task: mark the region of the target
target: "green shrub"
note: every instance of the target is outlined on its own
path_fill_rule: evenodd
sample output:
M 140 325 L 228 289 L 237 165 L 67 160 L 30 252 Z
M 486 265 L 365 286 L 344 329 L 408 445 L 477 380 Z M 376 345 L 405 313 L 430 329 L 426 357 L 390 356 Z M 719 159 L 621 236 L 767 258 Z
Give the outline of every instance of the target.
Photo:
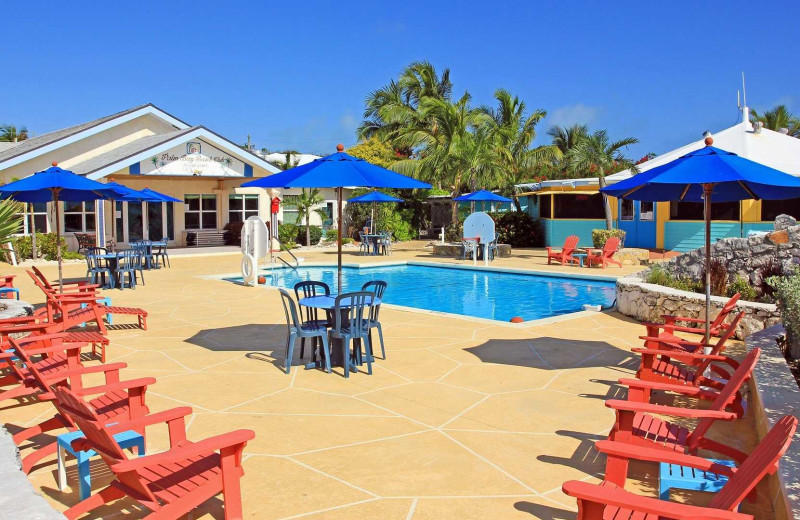
M 523 247 L 534 247 L 541 243 L 541 234 L 539 231 L 538 221 L 534 220 L 527 212 L 510 211 L 502 213 L 490 213 L 490 216 L 495 220 L 496 232 L 498 243 L 509 244 L 512 248 Z
M 775 276 L 768 279 L 767 284 L 773 289 L 776 302 L 779 311 L 781 315 L 782 321 L 787 334 L 787 339 L 791 349 L 790 353 L 793 358 L 800 358 L 800 270 L 795 269 L 793 272 L 786 276 Z
M 348 237 L 344 237 L 342 240 L 342 245 L 345 245 L 354 243 L 356 241 L 352 238 Z
M 42 233 L 36 232 L 38 255 L 47 260 L 57 260 L 56 237 L 55 233 Z M 22 260 L 32 258 L 32 244 L 30 235 L 15 237 L 12 241 L 18 259 Z M 60 242 L 61 242 L 62 258 L 67 258 L 67 246 L 65 238 L 62 236 Z
M 279 226 L 278 231 L 278 238 L 280 242 L 288 247 L 290 243 L 291 244 L 295 242 L 297 237 L 298 231 L 298 226 L 292 224 L 288 224 L 284 223 Z
M 383 216 L 380 219 L 376 218 L 376 230 L 392 232 L 393 239 L 401 242 L 411 240 L 416 238 L 416 234 L 411 224 L 410 219 L 405 218 L 404 212 L 396 211 Z
M 758 270 L 758 277 L 761 281 L 761 285 L 759 288 L 762 295 L 762 299 L 768 302 L 774 301 L 775 297 L 774 293 L 775 291 L 774 287 L 767 282 L 772 278 L 782 276 L 784 273 L 783 265 L 776 257 L 772 257 L 761 266 Z
M 620 248 L 624 247 L 626 232 L 620 229 L 613 229 L 609 230 L 605 229 L 592 229 L 592 239 L 594 248 L 602 248 L 607 240 L 612 237 L 618 237 L 620 240 Z
M 457 223 L 449 223 L 445 229 L 445 240 L 448 242 L 456 242 L 460 243 L 463 238 L 463 220 L 460 219 Z
M 653 265 L 650 269 L 644 279 L 644 282 L 685 291 L 694 292 L 704 292 L 704 286 L 702 280 L 694 280 L 690 278 L 677 278 L 670 273 L 660 265 Z
M 62 259 L 65 260 L 78 260 L 86 258 L 82 254 L 75 252 L 69 251 L 65 251 L 67 252 L 62 253 Z
M 727 297 L 732 297 L 734 294 L 739 293 L 742 300 L 749 301 L 756 301 L 757 295 L 756 290 L 750 285 L 750 281 L 738 275 L 736 275 L 733 281 L 727 286 Z
M 322 235 L 322 228 L 317 226 L 310 226 L 309 230 L 311 245 L 317 245 L 321 239 Z M 298 226 L 297 234 L 295 238 L 296 242 L 302 245 L 310 245 L 306 243 L 306 226 Z

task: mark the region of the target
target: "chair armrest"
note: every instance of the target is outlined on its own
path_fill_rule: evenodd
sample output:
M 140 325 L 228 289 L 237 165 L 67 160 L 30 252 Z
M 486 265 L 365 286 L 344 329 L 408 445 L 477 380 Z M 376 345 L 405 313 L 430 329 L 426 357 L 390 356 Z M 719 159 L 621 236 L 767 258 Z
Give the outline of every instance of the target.
M 670 450 L 657 449 L 609 440 L 602 440 L 595 443 L 596 449 L 600 452 L 609 455 L 624 458 L 631 458 L 639 460 L 654 462 L 662 462 L 684 466 L 725 475 L 730 477 L 735 472 L 735 468 L 718 464 L 705 458 Z
M 696 342 L 688 340 L 678 339 L 674 339 L 662 338 L 650 336 L 640 336 L 639 339 L 650 342 L 656 342 L 668 346 L 673 346 L 677 345 L 684 346 L 691 346 L 700 347 L 711 346 L 701 342 Z
M 63 344 L 50 347 L 36 348 L 23 348 L 24 352 L 29 355 L 51 354 L 69 352 L 79 351 L 90 344 L 86 343 L 71 343 L 66 345 Z
M 667 391 L 701 399 L 713 400 L 720 394 L 716 391 L 705 390 L 701 388 L 686 385 L 649 381 L 645 381 L 637 379 L 625 378 L 619 380 L 620 384 L 633 388 Z
M 676 321 L 680 321 L 694 323 L 705 323 L 705 318 L 693 318 L 685 317 L 670 315 L 661 315 L 662 319 L 674 322 Z
M 609 400 L 605 402 L 606 407 L 621 411 L 648 413 L 686 418 L 705 418 L 727 420 L 732 420 L 737 417 L 735 413 L 722 411 L 680 408 L 654 404 L 617 400 Z
M 678 520 L 752 520 L 753 516 L 736 512 L 684 504 L 637 495 L 612 485 L 598 485 L 574 480 L 565 482 L 561 488 L 564 493 L 581 501 L 586 501 L 601 504 L 605 504 L 652 515 L 656 517 L 671 518 Z
M 192 407 L 178 407 L 127 421 L 108 425 L 107 428 L 111 434 L 114 434 L 131 429 L 135 430 L 156 424 L 167 423 L 180 419 L 192 414 Z
M 127 367 L 127 364 L 119 362 L 102 365 L 97 365 L 89 367 L 80 366 L 73 369 L 58 372 L 43 377 L 48 381 L 53 380 L 61 380 L 86 374 L 97 373 L 103 373 L 117 371 Z
M 113 465 L 110 469 L 116 473 L 126 472 L 188 459 L 194 457 L 218 451 L 228 447 L 239 446 L 243 447 L 247 442 L 255 437 L 255 433 L 251 430 L 242 429 L 212 437 L 195 443 L 191 443 L 156 454 L 129 460 Z
M 5 320 L 0 326 L 0 333 L 33 332 L 39 330 L 43 330 L 54 325 L 51 323 L 39 323 L 35 317 L 30 317 L 29 321 L 20 321 L 16 323 L 7 323 Z
M 726 356 L 710 354 L 696 353 L 673 351 L 666 352 L 662 350 L 640 348 L 639 347 L 631 349 L 633 352 L 646 355 L 662 355 L 679 360 L 706 360 L 726 362 L 731 360 Z
M 78 390 L 73 390 L 77 395 L 81 396 L 103 394 L 120 390 L 127 390 L 133 388 L 145 388 L 156 383 L 156 379 L 152 377 L 145 377 L 132 380 L 122 381 L 115 383 L 85 388 Z

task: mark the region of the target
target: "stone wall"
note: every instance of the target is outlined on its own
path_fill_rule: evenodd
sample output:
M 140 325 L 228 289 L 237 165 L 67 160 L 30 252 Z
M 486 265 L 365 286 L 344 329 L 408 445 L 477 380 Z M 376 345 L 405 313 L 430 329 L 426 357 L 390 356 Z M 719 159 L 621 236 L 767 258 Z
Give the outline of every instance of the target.
M 641 321 L 663 322 L 662 314 L 678 315 L 693 318 L 705 318 L 705 295 L 670 288 L 644 282 L 639 275 L 618 279 L 616 284 L 617 304 L 619 312 Z M 780 317 L 775 305 L 755 302 L 740 301 L 735 312 L 745 311 L 746 315 L 739 325 L 736 337 L 742 339 L 755 332 L 780 322 Z M 716 317 L 729 298 L 711 296 L 711 320 Z M 734 319 L 732 314 L 728 320 Z

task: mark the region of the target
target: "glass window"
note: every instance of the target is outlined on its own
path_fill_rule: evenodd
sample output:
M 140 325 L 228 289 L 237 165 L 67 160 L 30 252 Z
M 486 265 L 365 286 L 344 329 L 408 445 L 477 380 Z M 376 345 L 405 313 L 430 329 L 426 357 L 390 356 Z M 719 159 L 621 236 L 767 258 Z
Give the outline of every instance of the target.
M 200 195 L 185 195 L 184 204 L 185 202 L 185 229 L 217 229 L 217 219 L 216 210 L 217 206 L 216 195 L 210 194 L 204 194 Z
M 123 209 L 123 201 L 115 201 L 115 210 L 114 217 L 115 221 L 116 237 L 116 242 L 124 242 L 124 232 Z
M 640 204 L 640 221 L 654 221 L 654 202 L 641 201 Z
M 95 223 L 94 202 L 76 202 L 74 203 L 68 202 L 64 204 L 64 228 L 65 232 L 91 232 L 95 231 Z
M 605 212 L 602 194 L 554 194 L 554 218 L 569 219 L 605 219 Z
M 548 194 L 544 195 L 539 195 L 539 214 L 540 218 L 551 218 L 552 196 L 553 195 Z
M 634 200 L 623 199 L 621 202 L 621 206 L 620 219 L 623 221 L 630 221 L 634 220 Z
M 761 221 L 769 222 L 774 220 L 778 215 L 787 214 L 797 219 L 800 219 L 800 198 L 792 198 L 794 199 L 776 200 L 761 200 Z
M 22 225 L 18 232 L 24 234 L 30 234 L 35 227 L 36 232 L 44 233 L 48 232 L 48 227 L 49 221 L 47 213 L 47 203 L 21 203 L 18 215 L 21 219 Z
M 252 216 L 258 216 L 259 195 L 251 194 L 246 195 L 240 194 L 231 194 L 229 197 L 229 222 L 241 222 Z
M 282 201 L 283 211 L 283 223 L 292 224 L 297 224 L 300 218 L 296 203 L 298 199 L 298 195 L 285 195 Z
M 173 240 L 174 240 L 174 213 L 173 202 L 166 202 L 167 210 L 167 238 Z
M 699 202 L 676 202 L 670 202 L 670 220 L 691 220 L 704 221 L 704 204 Z M 728 220 L 739 221 L 740 202 L 711 203 L 711 214 L 712 220 Z
M 127 205 L 127 211 L 128 239 L 129 242 L 138 241 L 143 239 L 143 212 L 142 203 L 130 202 Z

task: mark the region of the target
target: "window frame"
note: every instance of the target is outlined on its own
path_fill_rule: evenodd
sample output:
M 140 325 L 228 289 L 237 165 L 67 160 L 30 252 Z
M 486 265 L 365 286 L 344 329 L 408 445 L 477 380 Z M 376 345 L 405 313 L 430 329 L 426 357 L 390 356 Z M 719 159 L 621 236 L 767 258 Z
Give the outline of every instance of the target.
M 281 202 L 282 214 L 284 224 L 290 224 L 297 225 L 301 218 L 300 214 L 297 208 L 296 202 L 300 196 L 298 195 L 284 195 L 284 196 Z M 286 216 L 287 218 L 287 213 L 291 214 L 296 215 L 294 222 L 288 222 Z
M 63 205 L 63 210 L 62 215 L 64 230 L 65 233 L 96 233 L 97 228 L 96 213 L 94 206 L 96 204 L 93 201 L 83 202 L 76 203 L 81 205 L 81 211 L 67 211 L 68 204 L 75 204 L 64 202 Z M 80 229 L 67 229 L 67 216 L 80 215 L 80 220 L 81 224 Z M 88 229 L 87 224 L 87 216 L 91 216 L 93 223 L 92 229 Z M 93 206 L 90 211 L 87 208 L 87 204 L 91 204 Z
M 228 223 L 237 222 L 243 222 L 252 216 L 260 216 L 260 196 L 257 194 L 237 194 L 233 193 L 228 195 Z M 236 199 L 241 199 L 242 205 L 241 209 L 231 209 L 231 201 Z M 256 209 L 247 209 L 247 200 L 256 200 Z M 240 220 L 234 220 L 230 217 L 235 214 L 238 214 Z
M 218 203 L 216 194 L 184 194 L 184 229 L 194 231 L 218 229 L 217 212 L 218 214 Z M 189 227 L 186 217 L 186 215 L 197 215 L 199 227 Z M 204 215 L 213 214 L 214 219 L 214 223 L 213 227 L 204 225 Z M 195 197 L 199 198 L 198 210 L 190 210 L 189 199 Z M 204 209 L 203 200 L 214 200 L 214 205 L 213 209 Z
M 656 207 L 654 202 L 646 201 L 640 201 L 640 214 L 639 221 L 651 222 L 655 220 L 655 207 Z M 645 204 L 649 204 L 651 209 L 647 212 L 644 211 L 643 208 Z M 646 214 L 649 217 L 645 217 Z
M 620 199 L 620 221 L 624 221 L 626 222 L 635 220 L 635 204 L 633 200 L 629 199 Z M 629 214 L 626 214 L 625 206 L 629 204 Z

